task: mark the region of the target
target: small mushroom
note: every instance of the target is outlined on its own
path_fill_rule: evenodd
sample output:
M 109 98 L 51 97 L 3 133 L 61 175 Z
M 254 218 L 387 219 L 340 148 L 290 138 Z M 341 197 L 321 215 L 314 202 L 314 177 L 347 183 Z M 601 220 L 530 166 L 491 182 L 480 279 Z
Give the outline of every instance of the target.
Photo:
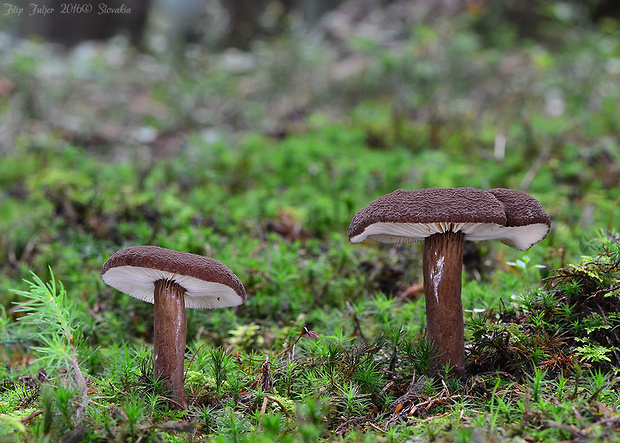
M 154 374 L 165 378 L 171 391 L 171 398 L 184 410 L 188 405 L 184 385 L 183 373 L 186 338 L 186 308 L 207 309 L 232 307 L 244 303 L 246 294 L 244 286 L 234 273 L 222 263 L 214 259 L 194 254 L 176 251 L 154 246 L 132 246 L 116 252 L 102 265 L 101 276 L 105 283 L 122 292 L 135 298 L 154 304 Z
M 497 239 L 520 250 L 526 250 L 546 236 L 550 227 L 550 219 L 537 200 L 523 192 L 506 189 L 481 190 L 468 188 L 432 188 L 409 191 L 400 189 L 383 196 L 364 207 L 353 217 L 349 229 L 349 240 L 355 243 L 370 239 L 385 243 L 406 243 L 424 240 L 423 273 L 428 335 L 439 352 L 439 364 L 449 364 L 458 375 L 464 374 L 464 324 L 461 297 L 464 240 L 484 240 Z

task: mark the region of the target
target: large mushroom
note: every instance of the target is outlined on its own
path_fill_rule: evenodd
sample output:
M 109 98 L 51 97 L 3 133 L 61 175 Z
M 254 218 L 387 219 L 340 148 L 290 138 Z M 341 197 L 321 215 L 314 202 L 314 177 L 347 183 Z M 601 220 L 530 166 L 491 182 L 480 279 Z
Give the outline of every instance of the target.
M 406 243 L 424 240 L 423 273 L 426 306 L 427 332 L 439 353 L 438 360 L 440 364 L 449 364 L 457 375 L 464 375 L 464 324 L 461 297 L 464 240 L 486 240 L 497 239 L 520 250 L 526 250 L 546 236 L 550 227 L 550 219 L 537 200 L 523 192 L 500 188 L 487 191 L 467 187 L 463 188 L 431 188 L 409 191 L 400 189 L 383 196 L 364 207 L 353 217 L 349 229 L 349 240 L 355 243 L 370 239 L 385 243 Z
M 121 250 L 112 255 L 102 266 L 101 277 L 105 283 L 126 294 L 141 300 L 154 304 L 154 374 L 165 378 L 171 392 L 171 397 L 181 409 L 186 409 L 188 405 L 184 386 L 183 373 L 186 338 L 186 308 L 205 309 L 223 308 L 236 306 L 244 303 L 246 294 L 244 286 L 234 273 L 222 263 L 214 259 L 194 254 L 176 251 L 154 246 L 133 246 Z

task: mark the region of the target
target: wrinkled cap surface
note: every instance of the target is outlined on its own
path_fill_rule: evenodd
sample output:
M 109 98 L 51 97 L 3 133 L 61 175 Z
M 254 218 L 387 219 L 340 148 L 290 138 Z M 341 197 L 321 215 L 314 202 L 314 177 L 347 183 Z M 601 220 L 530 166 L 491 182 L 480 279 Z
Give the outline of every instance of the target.
M 550 228 L 550 217 L 544 210 L 539 201 L 524 192 L 520 191 L 502 188 L 496 188 L 489 191 L 492 194 L 504 205 L 507 221 L 506 227 L 503 230 L 503 238 L 499 239 L 504 243 L 522 250 L 529 249 L 532 245 L 545 238 Z
M 450 231 L 464 233 L 467 240 L 487 240 L 496 239 L 524 251 L 546 236 L 550 225 L 549 218 L 538 201 L 525 193 L 497 188 L 497 196 L 493 192 L 467 187 L 464 188 L 431 188 L 409 191 L 400 189 L 379 198 L 360 210 L 354 217 L 349 228 L 349 239 L 353 242 L 360 242 L 369 239 L 386 243 L 402 243 L 420 241 L 431 235 Z
M 243 285 L 236 275 L 226 266 L 217 260 L 199 255 L 171 250 L 155 246 L 133 246 L 121 250 L 112 255 L 102 266 L 101 275 L 105 283 L 126 294 L 149 303 L 154 303 L 154 282 L 163 279 L 174 281 L 185 289 L 185 308 L 208 309 L 231 307 L 242 304 L 245 300 L 246 293 Z

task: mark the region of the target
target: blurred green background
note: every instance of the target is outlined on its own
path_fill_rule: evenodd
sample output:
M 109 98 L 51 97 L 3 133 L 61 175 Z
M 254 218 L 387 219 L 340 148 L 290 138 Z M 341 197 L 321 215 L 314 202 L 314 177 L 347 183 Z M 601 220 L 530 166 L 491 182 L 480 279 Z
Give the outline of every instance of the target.
M 211 343 L 249 352 L 281 349 L 306 324 L 321 335 L 345 334 L 378 337 L 390 323 L 408 324 L 416 335 L 424 332 L 423 300 L 410 295 L 412 286 L 421 282 L 419 245 L 348 244 L 348 225 L 355 212 L 376 198 L 398 188 L 448 187 L 511 188 L 526 191 L 540 201 L 553 220 L 548 238 L 525 253 L 492 242 L 468 243 L 465 258 L 464 308 L 468 310 L 498 308 L 514 294 L 534 288 L 551 270 L 578 260 L 601 229 L 617 229 L 620 223 L 620 22 L 614 1 L 448 1 L 235 2 L 162 0 L 142 3 L 106 4 L 110 10 L 99 16 L 76 9 L 60 15 L 61 4 L 45 3 L 55 10 L 44 15 L 19 2 L 4 5 L 0 20 L 0 280 L 2 374 L 8 379 L 40 369 L 26 333 L 18 327 L 20 299 L 16 294 L 32 271 L 47 281 L 50 267 L 73 301 L 90 354 L 83 364 L 91 376 L 106 373 L 106 352 L 114 353 L 119 340 L 141 346 L 152 342 L 152 307 L 110 289 L 99 278 L 100 265 L 115 251 L 129 245 L 149 244 L 211 256 L 227 264 L 247 286 L 248 302 L 237 310 L 189 312 L 187 344 Z M 97 12 L 100 3 L 83 3 Z

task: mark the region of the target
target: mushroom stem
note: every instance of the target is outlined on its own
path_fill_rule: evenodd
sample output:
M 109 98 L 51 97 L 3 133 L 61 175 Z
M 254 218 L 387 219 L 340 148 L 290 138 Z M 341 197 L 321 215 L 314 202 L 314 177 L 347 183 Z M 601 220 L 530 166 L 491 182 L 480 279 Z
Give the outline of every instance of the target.
M 463 252 L 465 235 L 461 232 L 449 232 L 428 236 L 424 242 L 423 265 L 424 287 L 426 305 L 427 333 L 439 352 L 437 362 L 442 366 L 448 363 L 452 368 L 453 374 L 464 375 L 464 324 L 461 297 Z
M 172 280 L 162 279 L 155 282 L 154 303 L 154 375 L 164 377 L 171 391 L 172 400 L 176 401 L 184 410 L 188 406 L 184 383 L 184 376 L 183 372 L 185 352 L 187 326 L 184 297 L 185 289 Z

